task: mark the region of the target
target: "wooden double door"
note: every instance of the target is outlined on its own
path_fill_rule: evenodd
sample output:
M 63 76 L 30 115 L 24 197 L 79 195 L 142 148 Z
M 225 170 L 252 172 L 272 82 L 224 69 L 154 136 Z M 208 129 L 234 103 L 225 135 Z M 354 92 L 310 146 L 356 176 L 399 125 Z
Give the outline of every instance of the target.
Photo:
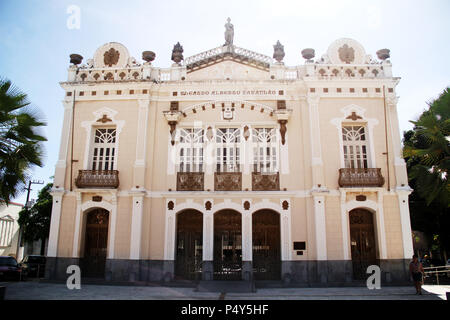
M 95 209 L 87 213 L 86 217 L 85 238 L 84 256 L 82 260 L 82 269 L 81 267 L 82 276 L 87 277 L 94 277 L 103 278 L 105 273 L 105 268 L 107 253 L 108 232 L 109 220 L 109 212 L 104 209 Z
M 175 278 L 179 280 L 201 280 L 202 265 L 203 217 L 201 212 L 194 210 L 187 210 L 177 214 L 176 258 L 175 263 Z
M 270 210 L 261 210 L 254 213 L 252 218 L 253 266 L 253 275 L 255 280 L 281 280 L 281 244 L 280 221 L 280 216 L 277 212 Z
M 232 210 L 222 210 L 214 214 L 214 235 L 213 256 L 214 280 L 242 280 L 242 232 L 241 215 L 239 212 Z
M 363 209 L 355 209 L 349 212 L 351 247 L 352 264 L 353 268 L 353 277 L 357 280 L 362 280 L 366 279 L 368 275 L 366 273 L 368 266 L 377 264 L 376 246 L 374 226 L 374 219 L 373 215 L 370 211 Z

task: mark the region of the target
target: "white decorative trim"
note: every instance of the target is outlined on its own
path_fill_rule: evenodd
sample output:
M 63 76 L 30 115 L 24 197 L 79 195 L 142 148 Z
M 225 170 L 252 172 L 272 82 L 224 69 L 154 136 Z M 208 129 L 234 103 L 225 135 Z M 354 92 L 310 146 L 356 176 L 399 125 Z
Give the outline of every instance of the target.
M 62 194 L 58 194 L 52 193 L 53 199 L 51 219 L 50 229 L 49 236 L 47 254 L 48 257 L 56 257 L 57 255 L 58 244 L 59 236 L 60 222 L 62 202 Z
M 327 240 L 325 210 L 325 196 L 317 196 L 313 196 L 314 202 L 314 214 L 315 232 L 316 240 L 317 260 L 327 260 L 327 243 L 326 245 Z
M 378 119 L 374 118 L 367 118 L 364 116 L 366 109 L 355 104 L 351 104 L 344 107 L 340 110 L 344 117 L 338 118 L 334 118 L 330 120 L 330 123 L 334 125 L 338 132 L 340 161 L 341 163 L 340 167 L 345 169 L 345 164 L 343 150 L 342 127 L 342 123 L 350 123 L 356 125 L 363 125 L 367 127 L 367 140 L 368 140 L 370 156 L 368 160 L 369 167 L 376 168 L 376 160 L 374 142 L 375 138 L 373 134 L 373 130 L 375 126 L 379 124 Z M 352 112 L 357 112 L 355 113 L 363 118 L 361 120 L 353 121 L 346 118 L 351 115 Z
M 142 230 L 142 222 L 144 202 L 144 195 L 139 196 L 135 196 L 132 198 L 133 203 L 132 212 L 131 226 L 130 247 L 130 260 L 136 260 L 140 259 L 141 240 Z
M 189 199 L 182 203 L 178 204 L 174 198 L 166 199 L 166 220 L 165 235 L 164 260 L 175 260 L 176 217 L 177 214 L 187 209 L 197 210 L 203 214 L 203 261 L 213 261 L 214 221 L 214 214 L 225 209 L 231 209 L 236 211 L 241 214 L 242 222 L 241 224 L 242 228 L 242 249 L 243 261 L 251 261 L 253 248 L 252 241 L 252 217 L 255 212 L 265 209 L 270 209 L 276 212 L 280 215 L 280 233 L 282 246 L 281 257 L 283 261 L 290 261 L 292 253 L 290 249 L 291 237 L 291 208 L 290 199 L 286 198 L 281 199 L 279 204 L 271 202 L 267 198 L 253 205 L 251 199 L 242 199 L 242 204 L 240 205 L 228 199 L 218 205 L 214 205 L 214 198 L 204 199 L 203 204 L 207 201 L 212 201 L 212 210 L 206 210 L 205 207 Z M 286 211 L 282 209 L 282 201 L 289 201 L 289 207 Z M 246 200 L 250 202 L 250 210 L 244 210 L 243 204 Z M 173 200 L 174 206 L 173 210 L 168 210 L 168 203 Z
M 115 117 L 118 112 L 112 109 L 104 107 L 93 112 L 94 119 L 89 121 L 82 121 L 81 126 L 85 128 L 86 132 L 85 150 L 83 164 L 83 169 L 88 169 L 90 164 L 91 154 L 91 147 L 93 142 L 94 136 L 93 131 L 93 127 L 100 127 L 104 126 L 107 127 L 112 125 L 116 127 L 116 136 L 115 151 L 116 153 L 114 167 L 118 169 L 119 161 L 119 146 L 120 134 L 125 124 L 125 120 L 116 120 Z M 97 122 L 97 120 L 101 119 L 104 114 L 113 121 L 105 123 Z
M 401 191 L 397 192 L 398 196 L 398 200 L 400 213 L 401 225 L 402 233 L 403 255 L 403 259 L 410 259 L 414 253 L 412 239 L 411 224 L 410 220 L 409 207 L 408 194 L 409 196 L 410 191 Z
M 81 219 L 82 215 L 81 208 L 82 201 L 81 197 L 81 193 L 77 192 L 76 201 L 77 199 L 76 211 L 74 235 L 73 242 L 72 257 L 79 257 L 80 255 L 79 249 L 80 243 L 80 237 L 81 229 L 80 231 Z
M 82 216 L 91 209 L 98 208 L 106 209 L 109 213 L 109 217 L 108 240 L 108 253 L 107 258 L 111 260 L 114 256 L 115 233 L 116 229 L 117 211 L 117 204 L 116 197 L 113 193 L 111 203 L 103 200 L 100 202 L 95 202 L 91 200 L 85 202 L 81 204 L 81 208 L 80 212 Z M 81 215 L 77 222 L 80 223 L 81 220 Z
M 344 260 L 351 260 L 351 256 L 350 252 L 351 248 L 350 243 L 351 239 L 350 238 L 350 229 L 348 217 L 348 213 L 346 205 L 346 191 L 342 189 L 341 194 L 340 200 L 341 218 L 341 223 L 343 242 L 343 256 Z

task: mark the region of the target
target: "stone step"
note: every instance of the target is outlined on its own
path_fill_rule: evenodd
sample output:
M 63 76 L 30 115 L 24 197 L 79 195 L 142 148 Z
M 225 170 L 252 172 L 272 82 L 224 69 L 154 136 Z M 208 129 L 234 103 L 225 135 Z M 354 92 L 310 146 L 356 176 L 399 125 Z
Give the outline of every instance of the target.
M 226 281 L 213 280 L 209 281 L 200 281 L 196 287 L 195 291 L 200 292 L 207 292 L 236 293 L 241 293 L 256 292 L 255 285 L 253 281 Z

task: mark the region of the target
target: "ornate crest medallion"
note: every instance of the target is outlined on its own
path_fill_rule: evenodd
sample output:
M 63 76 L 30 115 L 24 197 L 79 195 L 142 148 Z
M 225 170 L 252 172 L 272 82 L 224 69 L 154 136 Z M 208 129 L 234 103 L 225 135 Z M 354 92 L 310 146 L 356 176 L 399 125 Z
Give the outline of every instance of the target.
M 350 47 L 346 44 L 344 44 L 338 51 L 340 60 L 348 64 L 349 64 L 354 61 L 355 57 L 355 50 L 351 47 Z
M 104 64 L 110 67 L 113 65 L 117 64 L 119 59 L 120 54 L 119 51 L 115 50 L 114 48 L 110 48 L 109 50 L 104 53 Z

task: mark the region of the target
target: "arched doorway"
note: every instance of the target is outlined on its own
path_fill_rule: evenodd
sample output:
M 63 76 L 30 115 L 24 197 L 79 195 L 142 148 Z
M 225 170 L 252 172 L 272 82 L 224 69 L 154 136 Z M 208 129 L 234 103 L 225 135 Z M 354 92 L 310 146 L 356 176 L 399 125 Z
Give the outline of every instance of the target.
M 176 258 L 175 265 L 175 279 L 197 280 L 201 279 L 202 248 L 203 228 L 203 216 L 201 212 L 191 209 L 189 209 L 177 214 Z
M 215 213 L 214 218 L 214 280 L 242 280 L 242 239 L 241 214 L 235 210 L 226 209 Z
M 109 211 L 99 208 L 88 212 L 86 216 L 85 239 L 85 243 L 82 274 L 87 277 L 104 277 L 107 252 L 109 217 Z
M 281 244 L 280 221 L 280 216 L 277 212 L 267 209 L 254 212 L 252 219 L 252 239 L 253 245 L 252 249 L 253 255 L 253 275 L 255 280 L 281 280 Z
M 368 278 L 366 272 L 368 266 L 377 263 L 376 256 L 376 247 L 373 217 L 373 215 L 370 211 L 363 209 L 355 209 L 349 212 L 351 247 L 351 249 L 353 272 L 354 279 L 361 280 Z

